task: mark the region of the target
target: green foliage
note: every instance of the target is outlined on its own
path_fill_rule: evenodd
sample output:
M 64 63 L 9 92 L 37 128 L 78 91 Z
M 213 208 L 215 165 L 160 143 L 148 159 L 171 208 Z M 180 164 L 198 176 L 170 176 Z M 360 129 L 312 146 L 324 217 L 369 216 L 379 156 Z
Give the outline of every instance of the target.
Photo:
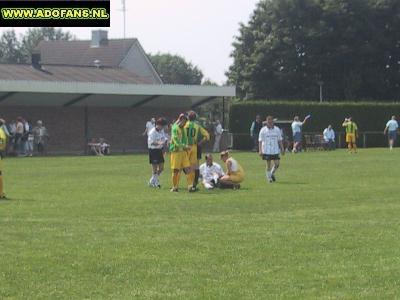
M 21 44 L 18 40 L 16 34 L 14 30 L 8 30 L 10 31 L 6 31 L 1 35 L 0 40 L 0 62 L 3 63 L 19 63 L 23 62 L 23 56 L 20 50 L 21 46 Z
M 268 115 L 272 115 L 280 120 L 293 120 L 294 116 L 298 115 L 302 120 L 306 115 L 311 114 L 312 118 L 305 124 L 303 132 L 322 132 L 330 123 L 336 132 L 343 131 L 341 126 L 345 117 L 352 116 L 354 121 L 358 124 L 360 132 L 367 131 L 383 131 L 386 123 L 392 115 L 400 113 L 400 103 L 348 103 L 344 102 L 336 103 L 295 102 L 283 102 L 247 101 L 245 102 L 238 102 L 231 105 L 229 120 L 230 130 L 234 135 L 234 147 L 237 149 L 250 149 L 251 145 L 250 138 L 241 134 L 248 134 L 251 124 L 254 119 L 256 114 L 260 114 L 263 119 Z M 385 140 L 383 136 L 375 137 L 376 141 L 372 140 L 369 141 L 371 146 L 385 146 Z
M 197 85 L 201 84 L 203 76 L 202 71 L 198 67 L 187 61 L 182 57 L 178 55 L 173 55 L 168 53 L 164 54 L 159 53 L 155 54 L 148 54 L 149 58 L 165 84 L 178 84 Z
M 323 82 L 324 98 L 332 100 L 384 99 L 397 100 L 400 92 L 400 23 L 400 1 L 394 0 L 261 0 L 257 6 L 248 24 L 241 24 L 238 36 L 233 44 L 234 49 L 231 55 L 235 61 L 228 71 L 229 82 L 237 85 L 240 97 L 250 99 L 298 99 L 317 100 L 319 96 L 319 82 Z
M 254 153 L 232 153 L 246 170 L 246 179 L 239 191 L 224 190 L 170 193 L 168 189 L 170 178 L 168 163 L 160 179 L 163 185 L 161 190 L 149 189 L 146 184 L 151 172 L 147 156 L 75 157 L 5 159 L 2 163 L 6 191 L 11 201 L 0 200 L 0 299 L 308 299 L 397 299 L 400 270 L 399 214 L 398 185 L 400 165 L 399 152 L 389 153 L 387 149 L 364 150 L 355 156 L 340 151 L 284 156 L 274 185 L 265 183 L 265 163 Z M 186 181 L 182 175 L 182 189 Z
M 0 63 L 29 63 L 31 55 L 35 47 L 43 40 L 70 40 L 75 37 L 69 32 L 65 32 L 60 29 L 56 29 L 52 27 L 42 27 L 40 28 L 30 28 L 26 33 L 22 35 L 18 38 L 14 30 L 10 30 L 3 33 L 0 38 Z

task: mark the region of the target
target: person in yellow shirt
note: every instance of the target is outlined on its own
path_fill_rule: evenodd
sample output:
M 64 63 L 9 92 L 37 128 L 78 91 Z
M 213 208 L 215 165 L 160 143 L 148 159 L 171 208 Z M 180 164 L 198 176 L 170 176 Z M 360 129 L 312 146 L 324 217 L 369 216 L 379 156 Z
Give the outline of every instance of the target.
M 199 159 L 198 146 L 201 146 L 205 142 L 210 140 L 210 136 L 208 132 L 201 126 L 195 122 L 197 115 L 194 111 L 190 111 L 188 114 L 189 121 L 185 124 L 185 129 L 187 137 L 188 145 L 190 148 L 188 151 L 188 156 L 191 168 L 190 176 L 192 176 L 194 190 L 198 188 L 197 187 L 199 176 Z
M 181 114 L 177 120 L 173 125 L 171 129 L 171 137 L 170 144 L 169 148 L 170 152 L 172 176 L 172 185 L 171 192 L 178 192 L 179 180 L 181 171 L 183 170 L 187 177 L 188 191 L 193 193 L 195 190 L 193 186 L 193 177 L 190 171 L 190 164 L 187 150 L 191 149 L 190 148 L 187 143 L 187 136 L 184 127 L 187 121 L 187 117 L 185 114 Z
M 6 122 L 2 119 L 0 119 L 0 199 L 6 199 L 5 192 L 4 194 L 3 177 L 3 173 L 2 175 L 3 168 L 2 164 L 3 158 L 5 155 L 7 143 L 7 136 L 6 129 L 4 129 L 5 123 Z
M 350 117 L 345 119 L 342 125 L 345 129 L 346 131 L 346 142 L 348 145 L 348 149 L 350 153 L 352 152 L 357 153 L 357 149 L 356 140 L 358 137 L 358 128 L 356 123 L 352 121 L 352 117 Z
M 240 183 L 244 181 L 245 173 L 241 165 L 232 157 L 230 155 L 228 151 L 224 151 L 222 152 L 221 153 L 221 159 L 226 165 L 226 171 L 224 176 L 219 179 L 219 182 L 222 188 L 228 188 L 239 189 L 240 187 Z

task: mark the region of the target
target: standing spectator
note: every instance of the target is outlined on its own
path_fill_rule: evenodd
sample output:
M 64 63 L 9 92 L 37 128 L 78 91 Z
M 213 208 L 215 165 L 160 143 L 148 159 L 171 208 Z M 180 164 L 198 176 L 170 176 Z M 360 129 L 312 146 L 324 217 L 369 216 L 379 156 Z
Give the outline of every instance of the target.
M 48 132 L 45 126 L 43 126 L 43 122 L 40 120 L 37 121 L 37 125 L 33 130 L 34 140 L 34 144 L 37 150 L 40 155 L 45 155 L 47 152 L 47 142 L 49 138 Z
M 2 174 L 2 161 L 5 154 L 6 148 L 7 139 L 7 135 L 5 129 L 5 121 L 2 119 L 0 119 L 0 199 L 6 199 L 6 197 L 4 193 L 3 179 Z
M 148 136 L 151 129 L 153 129 L 155 126 L 156 121 L 154 117 L 152 118 L 151 119 L 151 120 L 146 122 L 146 126 L 145 130 L 142 135 L 145 136 L 147 135 Z
M 397 131 L 399 127 L 398 123 L 396 119 L 396 116 L 393 115 L 391 119 L 391 120 L 388 121 L 384 130 L 384 134 L 385 136 L 388 131 L 388 137 L 390 150 L 392 150 L 394 145 L 397 138 Z
M 213 152 L 220 152 L 220 143 L 223 132 L 223 128 L 220 122 L 220 120 L 216 120 L 216 121 L 214 129 L 214 133 L 215 139 L 213 148 Z
M 295 153 L 299 151 L 301 147 L 302 137 L 302 127 L 310 116 L 308 114 L 302 122 L 300 121 L 299 116 L 295 116 L 294 119 L 294 120 L 291 125 L 292 129 L 293 137 L 293 153 Z
M 350 118 L 345 118 L 345 119 L 342 125 L 346 130 L 346 141 L 348 145 L 348 146 L 349 153 L 353 153 L 351 152 L 357 153 L 356 137 L 357 139 L 358 137 L 358 127 L 356 123 L 352 121 L 352 117 L 348 117 Z
M 8 153 L 15 155 L 15 140 L 16 128 L 16 124 L 15 120 L 13 120 L 9 123 L 8 128 L 9 136 L 8 149 Z
M 14 145 L 14 153 L 15 151 L 16 155 L 20 155 L 22 153 L 23 149 L 22 150 L 23 143 L 22 139 L 24 134 L 24 126 L 22 117 L 18 117 L 17 120 L 16 125 L 16 129 Z
M 325 141 L 327 146 L 329 150 L 334 150 L 335 148 L 335 134 L 334 130 L 333 130 L 331 125 L 328 125 L 328 127 L 324 129 L 323 134 L 324 141 Z
M 26 122 L 27 126 L 26 127 L 28 131 L 27 132 L 26 150 L 26 155 L 32 157 L 33 155 L 34 148 L 33 145 L 34 140 L 33 131 L 32 125 L 30 121 L 28 121 Z
M 255 121 L 253 121 L 250 130 L 250 135 L 253 141 L 253 151 L 258 151 L 258 141 L 259 133 L 261 129 L 263 126 L 260 115 L 257 115 Z

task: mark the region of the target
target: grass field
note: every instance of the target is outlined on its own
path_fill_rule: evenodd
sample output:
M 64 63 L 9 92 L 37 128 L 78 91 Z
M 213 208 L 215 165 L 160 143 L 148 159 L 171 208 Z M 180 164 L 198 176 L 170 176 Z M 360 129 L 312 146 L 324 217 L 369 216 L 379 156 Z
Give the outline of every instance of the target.
M 5 159 L 4 166 L 7 194 L 12 200 L 0 201 L 0 299 L 130 299 L 134 297 L 145 299 L 389 299 L 400 298 L 400 186 L 400 150 L 391 153 L 386 149 L 370 149 L 352 156 L 344 151 L 305 153 L 285 156 L 275 184 L 266 184 L 263 163 L 254 153 L 233 153 L 248 175 L 240 191 L 201 191 L 195 194 L 169 192 L 170 172 L 162 175 L 163 188 L 159 190 L 148 189 L 149 168 L 146 156 L 70 157 Z

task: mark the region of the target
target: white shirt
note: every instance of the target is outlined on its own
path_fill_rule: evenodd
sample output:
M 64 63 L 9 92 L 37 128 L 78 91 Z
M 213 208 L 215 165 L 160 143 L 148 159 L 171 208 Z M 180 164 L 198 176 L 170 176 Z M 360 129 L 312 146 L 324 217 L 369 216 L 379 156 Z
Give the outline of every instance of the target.
M 208 182 L 212 180 L 217 176 L 217 178 L 218 178 L 225 175 L 223 171 L 223 170 L 219 164 L 212 162 L 214 163 L 210 166 L 207 165 L 207 163 L 203 163 L 200 167 L 199 169 L 201 178 L 207 182 Z
M 155 128 L 155 123 L 154 125 L 151 121 L 147 121 L 146 126 L 147 132 L 146 130 L 148 136 L 149 134 L 151 130 L 151 129 Z
M 231 171 L 234 172 L 238 172 L 239 170 L 239 165 L 236 160 L 231 157 L 227 159 L 227 162 L 231 162 Z
M 391 131 L 395 131 L 397 130 L 399 126 L 397 121 L 395 120 L 389 120 L 386 125 L 387 128 L 388 126 L 388 130 Z
M 335 138 L 335 134 L 333 129 L 330 129 L 330 131 L 327 127 L 323 132 L 324 140 L 326 141 L 333 140 L 333 142 Z
M 268 155 L 275 155 L 280 153 L 280 151 L 279 142 L 282 141 L 282 134 L 280 128 L 276 126 L 272 127 L 274 128 L 269 128 L 265 125 L 261 130 L 259 134 L 259 142 L 262 143 L 262 153 Z
M 223 129 L 221 124 L 218 124 L 215 128 L 214 132 L 216 136 L 217 135 L 221 135 L 223 133 Z
M 299 121 L 293 121 L 291 125 L 293 134 L 298 133 L 302 132 L 301 131 L 301 130 L 303 123 Z
M 159 130 L 159 132 L 156 128 L 152 128 L 148 134 L 148 148 L 151 149 L 162 149 L 164 145 L 167 140 L 167 138 L 163 129 Z M 156 145 L 152 144 L 154 143 L 158 143 Z

